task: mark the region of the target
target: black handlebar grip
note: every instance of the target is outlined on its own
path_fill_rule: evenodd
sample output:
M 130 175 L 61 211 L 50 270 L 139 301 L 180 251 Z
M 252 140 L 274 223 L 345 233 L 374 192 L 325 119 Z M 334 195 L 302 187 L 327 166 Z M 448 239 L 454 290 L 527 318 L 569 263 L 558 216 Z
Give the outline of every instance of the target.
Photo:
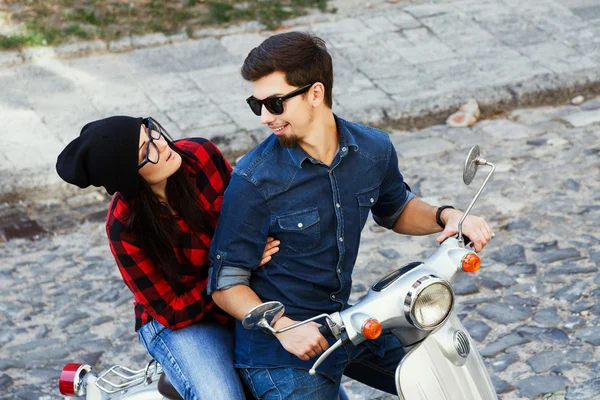
M 470 238 L 464 235 L 463 234 L 463 238 L 465 246 L 469 245 L 468 244 L 472 242 Z
M 326 338 L 334 335 L 326 322 L 325 324 L 320 326 L 319 329 L 319 331 L 324 338 Z

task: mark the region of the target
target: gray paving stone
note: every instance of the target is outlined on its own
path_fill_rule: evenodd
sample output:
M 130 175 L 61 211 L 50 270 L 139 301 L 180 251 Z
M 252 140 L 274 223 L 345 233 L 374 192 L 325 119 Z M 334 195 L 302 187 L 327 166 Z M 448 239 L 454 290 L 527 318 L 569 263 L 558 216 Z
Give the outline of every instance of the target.
M 13 384 L 14 380 L 8 375 L 6 374 L 2 374 L 0 377 L 0 390 L 4 390 Z
M 404 29 L 417 28 L 421 25 L 421 21 L 415 18 L 407 12 L 400 12 L 388 13 L 385 17 L 389 21 L 395 26 Z
M 530 365 L 534 372 L 539 373 L 548 371 L 555 367 L 564 362 L 566 358 L 567 352 L 566 350 L 556 350 L 552 351 L 544 351 L 536 354 L 525 361 Z
M 596 347 L 600 342 L 600 330 L 596 327 L 584 327 L 575 331 L 574 336 L 578 339 L 592 344 Z
M 569 384 L 569 380 L 562 376 L 535 376 L 518 381 L 514 384 L 518 389 L 520 394 L 529 398 L 534 398 L 537 396 L 548 393 L 557 391 L 565 388 Z
M 585 111 L 560 118 L 562 120 L 570 124 L 574 127 L 581 127 L 600 122 L 600 110 L 593 110 L 589 111 Z
M 518 361 L 519 361 L 519 356 L 515 353 L 511 353 L 507 354 L 504 354 L 495 358 L 490 361 L 490 365 L 494 372 L 501 372 Z
M 72 43 L 62 45 L 55 48 L 55 52 L 58 57 L 80 57 L 89 55 L 95 53 L 99 53 L 107 51 L 107 45 L 105 41 L 99 40 L 94 40 L 96 41 L 91 41 Z
M 489 357 L 494 356 L 503 351 L 514 346 L 520 345 L 528 342 L 529 340 L 515 333 L 511 333 L 504 336 L 489 344 L 480 351 L 481 355 L 485 357 Z
M 526 261 L 525 252 L 523 246 L 518 244 L 506 246 L 489 254 L 490 258 L 503 263 L 507 265 L 511 265 L 520 262 Z
M 164 33 L 158 32 L 157 33 L 153 33 L 142 35 L 135 35 L 131 37 L 131 42 L 132 46 L 136 48 L 156 46 L 164 45 L 169 43 L 169 39 Z
M 477 341 L 482 342 L 490 331 L 491 327 L 484 322 L 479 320 L 469 320 L 464 323 L 465 327 L 471 336 Z
M 408 158 L 415 157 L 429 157 L 452 151 L 456 147 L 452 143 L 444 140 L 431 138 L 432 139 L 419 139 L 412 141 L 406 142 L 401 145 L 396 147 L 396 151 L 398 152 L 399 156 Z
M 497 323 L 507 324 L 519 321 L 523 321 L 529 317 L 531 311 L 529 307 L 525 305 L 520 305 L 508 304 L 500 302 L 495 304 L 487 304 L 480 306 L 477 310 L 481 315 Z
M 451 13 L 456 10 L 449 4 L 421 4 L 404 8 L 404 10 L 412 15 L 416 18 L 421 19 L 434 16 L 441 14 Z
M 591 400 L 596 398 L 600 392 L 600 378 L 596 378 L 587 381 L 583 383 L 576 385 L 572 385 L 568 386 L 566 391 L 565 400 Z
M 112 52 L 122 52 L 130 50 L 134 48 L 132 40 L 133 39 L 129 36 L 125 36 L 125 37 L 111 41 L 109 42 L 108 46 L 108 50 Z
M 0 53 L 0 67 L 8 67 L 20 64 L 23 62 L 23 57 L 21 53 L 17 51 L 3 51 L 1 52 Z
M 537 254 L 536 259 L 540 262 L 546 264 L 568 259 L 572 259 L 580 257 L 580 252 L 575 248 L 567 248 L 563 249 L 558 249 L 550 250 Z

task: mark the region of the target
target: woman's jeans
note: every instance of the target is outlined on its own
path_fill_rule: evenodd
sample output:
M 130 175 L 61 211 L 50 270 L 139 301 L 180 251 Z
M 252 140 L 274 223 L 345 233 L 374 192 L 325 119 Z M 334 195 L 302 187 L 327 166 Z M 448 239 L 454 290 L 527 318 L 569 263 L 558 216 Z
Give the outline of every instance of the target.
M 215 322 L 201 322 L 176 330 L 166 328 L 156 321 L 150 321 L 141 328 L 138 332 L 139 339 L 148 352 L 162 367 L 174 387 L 186 400 L 190 399 L 229 400 L 244 399 L 244 392 L 238 374 L 233 366 L 234 331 Z

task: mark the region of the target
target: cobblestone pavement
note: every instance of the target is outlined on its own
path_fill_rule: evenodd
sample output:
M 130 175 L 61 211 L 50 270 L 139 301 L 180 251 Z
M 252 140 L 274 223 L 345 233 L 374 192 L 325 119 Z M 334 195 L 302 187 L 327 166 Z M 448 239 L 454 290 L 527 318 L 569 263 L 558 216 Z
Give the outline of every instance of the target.
M 550 399 L 587 400 L 600 398 L 600 299 L 600 231 L 600 179 L 600 97 L 576 106 L 571 105 L 516 110 L 502 118 L 481 121 L 472 128 L 460 129 L 439 125 L 420 131 L 393 131 L 391 136 L 399 154 L 400 168 L 416 193 L 433 204 L 452 204 L 465 209 L 486 174 L 481 170 L 470 188 L 461 184 L 461 169 L 468 150 L 474 144 L 480 144 L 482 156 L 497 165 L 497 170 L 473 212 L 486 217 L 497 236 L 481 254 L 484 265 L 477 274 L 461 277 L 456 286 L 458 313 L 477 342 L 501 400 L 538 399 L 547 392 Z M 116 363 L 141 368 L 148 359 L 133 331 L 132 295 L 122 282 L 107 245 L 102 220 L 108 199 L 94 190 L 63 201 L 49 199 L 2 206 L 0 213 L 4 220 L 30 216 L 30 224 L 15 230 L 37 232 L 32 222 L 38 223 L 38 236 L 33 239 L 14 239 L 0 244 L 0 322 L 0 397 L 10 399 L 57 399 L 56 380 L 63 365 L 70 361 L 89 363 L 99 370 Z M 433 237 L 405 237 L 385 231 L 370 220 L 365 229 L 354 276 L 352 300 L 357 301 L 378 278 L 409 261 L 426 257 L 436 246 Z M 354 382 L 343 382 L 353 399 L 377 399 L 385 395 Z
M 497 109 L 566 99 L 587 90 L 600 91 L 600 6 L 596 0 L 463 0 L 459 1 L 387 0 L 335 0 L 330 3 L 340 10 L 335 14 L 314 14 L 287 22 L 294 29 L 311 30 L 326 40 L 334 58 L 335 72 L 334 102 L 336 111 L 354 120 L 373 123 L 420 124 L 436 121 L 471 97 L 476 97 L 487 113 Z M 14 199 L 8 194 L 29 189 L 63 190 L 53 168 L 57 153 L 77 134 L 85 122 L 112 114 L 153 115 L 176 137 L 200 135 L 211 138 L 230 155 L 242 154 L 264 138 L 264 131 L 258 129 L 258 120 L 248 109 L 243 100 L 249 93 L 249 86 L 239 78 L 239 70 L 246 53 L 269 35 L 257 23 L 251 22 L 224 29 L 201 29 L 189 37 L 185 34 L 170 36 L 154 34 L 107 43 L 100 41 L 69 44 L 54 48 L 26 49 L 20 52 L 0 52 L 0 117 L 2 121 L 0 159 L 0 200 Z

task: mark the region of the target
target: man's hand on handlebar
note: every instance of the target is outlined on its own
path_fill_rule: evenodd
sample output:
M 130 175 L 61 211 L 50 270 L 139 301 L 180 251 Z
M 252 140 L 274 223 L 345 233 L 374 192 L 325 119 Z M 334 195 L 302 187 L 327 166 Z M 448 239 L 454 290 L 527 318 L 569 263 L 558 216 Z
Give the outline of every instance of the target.
M 308 360 L 319 355 L 329 347 L 327 340 L 323 337 L 319 331 L 320 324 L 313 322 L 306 324 L 282 333 L 274 334 L 285 349 L 290 353 L 303 360 Z M 272 326 L 276 329 L 281 329 L 298 322 L 287 317 L 283 316 Z
M 463 235 L 469 238 L 473 243 L 475 251 L 478 252 L 482 250 L 488 242 L 492 239 L 493 235 L 491 229 L 487 223 L 483 218 L 476 216 L 468 215 L 463 222 Z M 458 223 L 462 216 L 462 211 L 451 209 L 447 209 L 443 212 L 448 214 L 445 222 L 446 226 L 443 232 L 437 238 L 438 243 L 442 242 L 448 237 L 455 236 L 458 232 Z

